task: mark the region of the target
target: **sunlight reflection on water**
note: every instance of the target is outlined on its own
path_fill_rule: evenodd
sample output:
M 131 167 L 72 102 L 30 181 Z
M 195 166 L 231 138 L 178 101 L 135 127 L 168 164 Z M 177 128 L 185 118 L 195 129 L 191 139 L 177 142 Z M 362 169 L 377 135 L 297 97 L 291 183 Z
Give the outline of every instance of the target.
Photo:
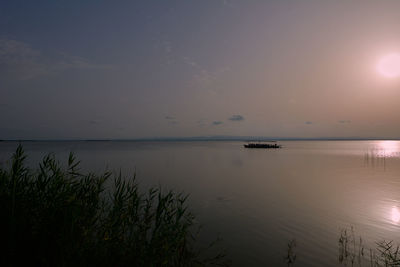
M 377 157 L 399 157 L 400 155 L 400 146 L 399 141 L 384 140 L 382 141 L 378 141 L 373 149 L 374 155 Z
M 400 221 L 400 214 L 399 209 L 395 206 L 393 206 L 391 212 L 391 219 L 393 223 L 398 224 Z

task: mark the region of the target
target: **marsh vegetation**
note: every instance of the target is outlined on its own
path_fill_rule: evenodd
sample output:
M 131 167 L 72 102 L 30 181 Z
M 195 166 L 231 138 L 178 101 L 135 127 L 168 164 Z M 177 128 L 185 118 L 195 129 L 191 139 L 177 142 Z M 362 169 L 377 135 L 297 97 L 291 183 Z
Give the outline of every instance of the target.
M 212 264 L 222 265 L 222 254 L 217 253 L 211 257 L 205 258 L 202 253 L 204 251 L 196 246 L 196 235 L 198 231 L 194 216 L 187 207 L 187 195 L 171 191 L 165 192 L 159 188 L 151 188 L 145 193 L 141 193 L 134 176 L 129 179 L 124 179 L 121 174 L 115 175 L 109 172 L 98 175 L 91 173 L 80 173 L 79 163 L 71 153 L 65 168 L 50 154 L 41 161 L 37 170 L 32 170 L 26 167 L 24 150 L 20 145 L 12 157 L 9 167 L 0 169 L 0 205 L 1 209 L 0 232 L 2 248 L 1 266 L 145 266 L 200 266 Z

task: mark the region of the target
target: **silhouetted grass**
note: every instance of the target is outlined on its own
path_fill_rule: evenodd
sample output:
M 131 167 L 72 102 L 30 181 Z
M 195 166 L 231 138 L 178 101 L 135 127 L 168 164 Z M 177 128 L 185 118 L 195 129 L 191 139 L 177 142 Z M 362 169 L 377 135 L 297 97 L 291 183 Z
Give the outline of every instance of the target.
M 24 163 L 26 157 L 20 145 L 12 158 L 9 168 L 0 169 L 0 218 L 1 266 L 155 266 L 200 266 L 221 263 L 222 254 L 206 260 L 200 258 L 200 250 L 195 248 L 195 232 L 194 217 L 186 205 L 187 195 L 170 191 L 165 193 L 158 188 L 152 188 L 144 194 L 140 192 L 134 177 L 130 179 L 123 179 L 121 174 L 114 176 L 108 172 L 98 176 L 92 173 L 82 174 L 79 170 L 79 163 L 71 153 L 66 168 L 62 168 L 53 156 L 46 156 L 39 165 L 38 170 L 29 170 Z
M 349 229 L 342 229 L 338 241 L 338 246 L 339 250 L 338 257 L 338 266 L 352 266 L 387 267 L 400 266 L 400 245 L 395 245 L 393 241 L 384 241 L 377 242 L 375 247 L 367 249 L 361 237 L 356 237 L 353 226 Z M 292 240 L 287 243 L 287 255 L 284 259 L 288 267 L 289 266 L 296 266 L 297 253 L 295 252 L 296 244 L 295 240 Z M 329 266 L 333 263 L 327 263 Z
M 400 266 L 400 249 L 399 245 L 395 245 L 392 241 L 385 241 L 377 242 L 375 248 L 366 249 L 364 245 L 361 237 L 356 238 L 353 227 L 351 230 L 343 229 L 340 236 L 339 241 L 339 262 L 346 266 L 369 266 L 373 267 L 384 266 Z
M 288 244 L 287 250 L 287 254 L 285 258 L 286 262 L 286 263 L 288 267 L 293 266 L 296 260 L 296 256 L 297 258 L 295 251 L 296 246 L 296 242 L 293 238 Z

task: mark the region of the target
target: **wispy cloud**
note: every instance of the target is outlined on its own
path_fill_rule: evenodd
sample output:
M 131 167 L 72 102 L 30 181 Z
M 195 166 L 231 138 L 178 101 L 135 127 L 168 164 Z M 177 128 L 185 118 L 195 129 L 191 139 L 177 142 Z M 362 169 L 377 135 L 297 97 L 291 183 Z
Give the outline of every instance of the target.
M 29 44 L 15 40 L 8 39 L 0 39 L 0 75 L 12 76 L 21 80 L 25 80 L 47 75 L 56 73 L 70 69 L 95 69 L 111 69 L 112 65 L 94 63 L 82 57 L 73 56 L 62 53 L 56 53 L 56 55 L 49 56 L 36 49 L 32 48 Z
M 221 121 L 214 121 L 213 120 L 212 125 L 216 125 L 215 126 L 223 124 L 223 122 Z
M 200 119 L 196 121 L 196 123 L 198 127 L 202 127 L 206 126 L 206 123 L 204 119 Z
M 305 123 L 306 125 L 310 125 L 314 123 L 311 121 L 306 121 Z
M 232 8 L 235 6 L 233 5 L 231 0 L 221 0 L 221 3 L 225 6 L 231 8 Z
M 183 62 L 191 68 L 192 68 L 193 72 L 193 82 L 196 86 L 200 86 L 204 88 L 210 88 L 214 91 L 216 90 L 213 86 L 223 74 L 230 71 L 230 67 L 224 67 L 210 70 L 203 66 L 195 60 L 193 58 L 187 57 L 183 57 Z
M 88 123 L 92 125 L 96 125 L 100 123 L 101 123 L 101 121 L 97 119 L 92 119 L 94 120 L 89 120 Z
M 349 120 L 339 120 L 338 123 L 343 124 L 348 124 L 352 122 Z
M 191 67 L 194 71 L 193 75 L 195 83 L 196 83 L 203 86 L 208 86 L 216 80 L 216 78 L 215 74 L 209 71 L 205 68 L 203 67 L 197 62 L 193 59 L 188 57 L 184 57 L 183 59 L 184 63 Z
M 165 116 L 164 118 L 167 122 L 169 125 L 175 125 L 179 123 L 176 119 L 175 117 L 169 116 Z
M 229 119 L 229 120 L 234 121 L 243 121 L 244 119 L 245 118 L 241 115 L 232 115 Z

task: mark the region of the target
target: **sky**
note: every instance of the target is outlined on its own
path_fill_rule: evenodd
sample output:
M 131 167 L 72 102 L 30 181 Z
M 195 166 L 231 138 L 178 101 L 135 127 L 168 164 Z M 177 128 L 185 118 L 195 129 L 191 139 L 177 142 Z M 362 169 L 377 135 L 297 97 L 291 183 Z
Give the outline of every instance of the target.
M 369 1 L 271 0 L 258 1 L 230 0 L 182 0 L 104 1 L 94 0 L 78 1 L 64 0 L 32 1 L 6 0 L 0 2 L 0 139 L 120 139 L 205 136 L 260 136 L 282 138 L 400 138 L 400 77 L 396 74 L 400 66 L 400 62 L 391 63 L 386 71 L 394 71 L 395 75 L 388 75 L 380 70 L 380 64 L 387 56 L 400 54 L 400 0 Z

